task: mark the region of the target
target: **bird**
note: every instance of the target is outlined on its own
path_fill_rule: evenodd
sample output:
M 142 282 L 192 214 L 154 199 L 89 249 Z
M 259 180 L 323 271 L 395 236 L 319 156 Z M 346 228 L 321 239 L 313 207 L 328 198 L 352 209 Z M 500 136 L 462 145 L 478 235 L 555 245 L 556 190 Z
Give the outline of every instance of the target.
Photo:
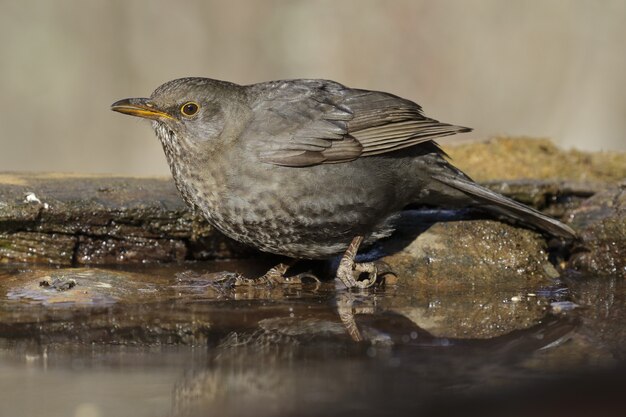
M 575 239 L 576 234 L 570 227 L 531 208 L 479 185 L 452 164 L 435 139 L 455 134 L 469 132 L 470 128 L 444 123 L 425 116 L 421 106 L 412 101 L 389 93 L 348 87 L 333 81 L 321 79 L 288 79 L 245 85 L 203 77 L 187 77 L 169 81 L 158 87 L 149 98 L 130 98 L 117 101 L 110 106 L 113 111 L 150 120 L 163 149 L 176 186 L 185 202 L 192 208 L 199 211 L 210 224 L 227 236 L 262 251 L 298 259 L 330 259 L 341 255 L 335 276 L 348 288 L 368 288 L 376 281 L 378 268 L 375 262 L 356 262 L 355 257 L 361 245 L 369 245 L 394 233 L 401 211 L 410 204 L 448 208 L 474 208 L 565 240 Z M 283 275 L 289 266 L 281 263 L 266 274 Z

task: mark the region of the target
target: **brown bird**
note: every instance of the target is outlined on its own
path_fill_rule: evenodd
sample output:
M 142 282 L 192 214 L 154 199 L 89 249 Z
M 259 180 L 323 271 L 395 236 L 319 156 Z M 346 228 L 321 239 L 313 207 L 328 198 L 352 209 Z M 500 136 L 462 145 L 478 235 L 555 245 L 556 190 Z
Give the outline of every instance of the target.
M 267 252 L 303 259 L 328 258 L 343 253 L 336 275 L 347 287 L 369 287 L 376 280 L 376 264 L 356 263 L 353 258 L 362 242 L 368 244 L 390 235 L 401 210 L 410 204 L 458 208 L 475 207 L 561 238 L 574 238 L 574 231 L 569 227 L 533 209 L 478 185 L 445 159 L 445 154 L 432 139 L 472 130 L 426 118 L 418 104 L 388 93 L 349 88 L 333 81 L 303 79 L 274 81 L 244 86 L 206 78 L 183 78 L 168 82 L 157 88 L 150 98 L 122 99 L 111 106 L 114 111 L 150 119 L 164 150 L 177 187 L 187 204 L 197 208 L 212 225 L 229 237 Z M 279 266 L 272 273 L 284 273 L 287 267 Z M 368 279 L 357 279 L 363 271 L 368 273 Z

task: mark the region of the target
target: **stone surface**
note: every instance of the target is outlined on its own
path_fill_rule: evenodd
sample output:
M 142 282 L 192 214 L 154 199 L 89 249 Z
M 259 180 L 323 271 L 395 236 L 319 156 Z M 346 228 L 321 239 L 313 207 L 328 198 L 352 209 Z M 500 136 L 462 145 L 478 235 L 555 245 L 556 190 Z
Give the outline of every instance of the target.
M 0 173 L 0 262 L 7 263 L 13 262 L 46 263 L 64 265 L 104 264 L 182 261 L 192 259 L 215 259 L 240 256 L 248 252 L 242 246 L 225 237 L 187 209 L 170 179 L 107 177 L 59 174 Z
M 72 266 L 237 258 L 249 256 L 258 253 L 227 238 L 208 225 L 204 220 L 190 212 L 179 197 L 170 179 L 100 177 L 56 174 L 22 174 L 0 174 L 0 263 L 23 262 Z M 593 193 L 589 185 L 524 181 L 489 183 L 491 188 L 558 215 Z M 476 222 L 466 227 L 479 227 L 482 223 Z M 411 227 L 410 222 L 399 227 Z M 463 230 L 467 233 L 475 233 L 471 230 Z
M 575 268 L 601 274 L 616 274 L 622 277 L 626 277 L 626 182 L 621 185 L 602 191 L 587 200 L 579 207 L 571 211 L 568 215 L 572 225 L 580 232 L 581 242 L 573 249 L 572 264 Z
M 548 258 L 546 241 L 542 236 L 534 232 L 496 221 L 455 218 L 429 224 L 438 217 L 429 219 L 419 212 L 406 212 L 402 229 L 394 237 L 380 245 L 376 250 L 390 254 L 382 258 L 397 275 L 397 291 L 409 298 L 403 303 L 398 301 L 403 298 L 395 298 L 389 308 L 409 318 L 419 327 L 438 337 L 471 338 L 491 338 L 529 327 L 549 311 L 549 304 L 545 298 L 536 298 L 536 291 L 559 287 L 559 274 Z M 385 297 L 379 303 L 385 305 Z
M 519 287 L 523 283 L 531 287 L 539 285 L 548 285 L 559 275 L 548 259 L 546 241 L 542 236 L 532 231 L 491 220 L 459 220 L 439 221 L 432 224 L 423 221 L 423 215 L 418 212 L 406 212 L 401 227 L 393 238 L 381 243 L 379 250 L 388 254 L 382 260 L 389 264 L 395 273 L 403 277 L 400 285 L 410 285 L 421 288 L 425 287 L 466 289 L 490 285 Z M 436 217 L 430 221 L 441 220 Z

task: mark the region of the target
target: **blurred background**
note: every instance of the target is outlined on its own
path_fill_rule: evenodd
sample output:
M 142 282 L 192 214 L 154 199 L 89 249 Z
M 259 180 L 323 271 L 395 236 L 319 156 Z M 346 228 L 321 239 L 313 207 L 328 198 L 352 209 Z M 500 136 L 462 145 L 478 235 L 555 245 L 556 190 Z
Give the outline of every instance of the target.
M 0 171 L 13 170 L 115 173 L 137 175 L 165 175 L 169 172 L 161 149 L 147 122 L 110 112 L 109 105 L 117 99 L 148 95 L 164 81 L 185 76 L 206 76 L 245 84 L 284 78 L 328 78 L 351 86 L 390 92 L 419 102 L 430 117 L 476 129 L 462 139 L 483 139 L 497 134 L 549 137 L 562 147 L 589 150 L 626 150 L 626 0 L 507 0 L 352 0 L 182 1 L 160 0 L 0 0 Z

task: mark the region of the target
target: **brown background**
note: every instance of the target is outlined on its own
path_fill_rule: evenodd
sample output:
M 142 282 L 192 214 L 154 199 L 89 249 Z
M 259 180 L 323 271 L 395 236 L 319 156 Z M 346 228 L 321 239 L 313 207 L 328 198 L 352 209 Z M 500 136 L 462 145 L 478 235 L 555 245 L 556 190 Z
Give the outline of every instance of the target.
M 142 174 L 168 174 L 162 152 L 147 123 L 110 112 L 108 106 L 115 100 L 131 96 L 147 96 L 162 82 L 185 75 L 205 76 L 244 83 L 284 78 L 330 78 L 351 86 L 388 91 L 417 101 L 434 118 L 476 128 L 467 138 L 483 138 L 497 134 L 526 135 L 553 138 L 560 146 L 591 150 L 626 150 L 626 0 L 557 0 L 529 1 L 467 0 L 423 1 L 414 0 L 274 1 L 71 0 L 0 0 L 0 170 L 40 170 Z

